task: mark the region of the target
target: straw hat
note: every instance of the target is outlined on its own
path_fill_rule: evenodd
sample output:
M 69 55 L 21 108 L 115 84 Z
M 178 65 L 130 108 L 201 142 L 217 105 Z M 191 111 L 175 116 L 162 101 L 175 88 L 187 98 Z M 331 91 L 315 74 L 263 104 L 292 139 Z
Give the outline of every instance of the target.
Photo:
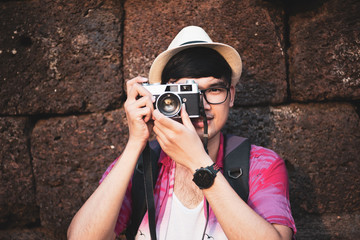
M 221 54 L 230 66 L 232 70 L 232 75 L 231 84 L 236 85 L 240 78 L 241 73 L 242 69 L 242 63 L 241 58 L 238 52 L 232 47 L 228 45 L 221 43 L 213 42 L 205 31 L 201 27 L 195 26 L 189 26 L 182 29 L 173 40 L 169 46 L 167 50 L 158 55 L 154 61 L 150 69 L 149 76 L 149 83 L 157 83 L 161 82 L 161 78 L 162 72 L 165 66 L 172 56 L 181 51 L 193 47 L 206 47 L 211 48 L 215 50 Z

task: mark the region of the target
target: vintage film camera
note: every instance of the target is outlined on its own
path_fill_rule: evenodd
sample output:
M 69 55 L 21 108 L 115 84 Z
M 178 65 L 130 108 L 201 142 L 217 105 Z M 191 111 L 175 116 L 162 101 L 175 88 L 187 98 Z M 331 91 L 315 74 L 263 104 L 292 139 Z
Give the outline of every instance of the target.
M 142 85 L 155 97 L 154 108 L 158 109 L 161 113 L 168 117 L 173 118 L 179 118 L 182 105 L 184 102 L 188 114 L 190 118 L 196 118 L 200 117 L 200 92 L 198 89 L 198 85 L 192 80 L 187 80 L 185 84 L 150 84 L 146 83 Z

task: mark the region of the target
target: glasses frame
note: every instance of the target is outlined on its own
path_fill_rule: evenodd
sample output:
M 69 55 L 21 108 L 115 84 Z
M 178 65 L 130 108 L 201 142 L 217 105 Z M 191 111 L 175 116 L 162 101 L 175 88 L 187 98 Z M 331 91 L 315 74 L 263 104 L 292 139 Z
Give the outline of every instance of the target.
M 229 95 L 230 89 L 230 87 L 224 87 L 220 86 L 218 87 L 211 87 L 206 89 L 200 90 L 201 94 L 205 99 L 207 103 L 212 105 L 216 105 L 224 103 L 227 99 Z M 215 89 L 213 88 L 220 89 L 225 89 L 226 91 L 226 96 L 224 100 L 220 102 L 216 103 L 209 102 L 206 96 L 205 92 L 211 89 Z

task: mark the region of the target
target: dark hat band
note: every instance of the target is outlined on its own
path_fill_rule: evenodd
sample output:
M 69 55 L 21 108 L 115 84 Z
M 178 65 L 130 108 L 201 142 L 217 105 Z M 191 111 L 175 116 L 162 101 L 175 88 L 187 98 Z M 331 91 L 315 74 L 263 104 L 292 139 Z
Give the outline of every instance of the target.
M 205 41 L 187 41 L 189 42 L 182 43 L 180 46 L 191 44 L 198 43 L 209 43 Z

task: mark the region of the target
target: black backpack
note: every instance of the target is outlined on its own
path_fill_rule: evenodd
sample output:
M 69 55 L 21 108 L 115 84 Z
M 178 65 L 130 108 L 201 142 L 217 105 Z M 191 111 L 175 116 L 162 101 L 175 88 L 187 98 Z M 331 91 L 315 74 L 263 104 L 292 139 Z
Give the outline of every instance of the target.
M 244 201 L 247 202 L 249 191 L 248 178 L 249 180 L 249 161 L 251 145 L 248 139 L 232 135 L 225 135 L 224 148 L 224 170 L 223 174 L 231 186 Z M 144 151 L 139 158 L 134 173 L 132 180 L 132 189 L 131 193 L 132 197 L 132 213 L 129 224 L 126 230 L 126 239 L 134 239 L 136 235 L 141 222 L 147 210 L 145 196 L 143 156 Z M 159 159 L 161 149 L 157 141 L 151 141 L 149 144 L 150 147 L 152 168 L 153 182 L 153 187 L 155 186 L 159 171 L 158 161 Z

